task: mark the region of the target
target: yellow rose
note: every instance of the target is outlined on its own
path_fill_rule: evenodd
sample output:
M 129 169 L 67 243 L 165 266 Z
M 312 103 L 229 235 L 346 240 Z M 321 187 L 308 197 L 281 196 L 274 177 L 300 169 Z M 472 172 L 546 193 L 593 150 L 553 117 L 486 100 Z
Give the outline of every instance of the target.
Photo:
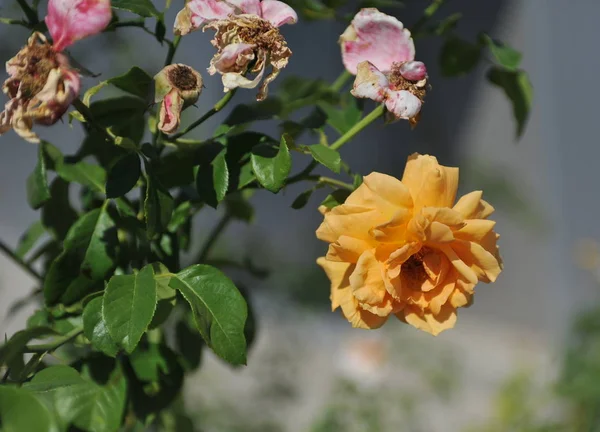
M 326 255 L 316 261 L 324 269 L 331 282 L 332 310 L 340 308 L 353 327 L 372 329 L 382 326 L 392 313 L 408 324 L 435 335 L 454 326 L 457 318 L 457 308 L 470 305 L 477 281 L 494 282 L 501 271 L 502 264 L 496 243 L 499 236 L 493 231 L 496 222 L 487 219 L 495 209 L 482 198 L 482 191 L 471 192 L 455 202 L 458 184 L 458 169 L 440 165 L 435 157 L 416 154 L 409 156 L 402 180 L 380 173 L 373 173 L 365 177 L 363 184 L 348 197 L 345 203 L 330 210 L 320 209 L 325 219 L 316 232 L 318 238 L 331 244 Z

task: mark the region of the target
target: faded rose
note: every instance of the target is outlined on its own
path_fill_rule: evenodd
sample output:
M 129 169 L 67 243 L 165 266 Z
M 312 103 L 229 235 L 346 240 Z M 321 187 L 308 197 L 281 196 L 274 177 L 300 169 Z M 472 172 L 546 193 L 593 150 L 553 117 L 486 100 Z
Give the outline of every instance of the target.
M 354 18 L 351 24 L 340 37 L 343 63 L 347 70 L 357 76 L 351 93 L 357 98 L 368 98 L 386 105 L 389 120 L 405 119 L 410 121 L 413 126 L 417 123 L 426 92 L 427 84 L 427 73 L 425 65 L 421 62 L 414 61 L 415 49 L 411 34 L 400 21 L 373 8 L 367 8 L 361 10 Z
M 201 75 L 191 67 L 181 64 L 172 64 L 164 68 L 154 77 L 155 85 L 155 103 L 160 103 L 158 129 L 165 133 L 169 134 L 175 132 L 179 126 L 180 122 L 181 112 L 186 108 L 196 103 L 202 91 L 203 83 Z
M 205 0 L 191 0 L 177 16 L 174 30 L 176 34 L 184 35 L 200 28 L 211 28 L 217 31 L 211 44 L 217 48 L 217 52 L 211 61 L 211 65 L 208 70 L 211 75 L 218 73 L 222 75 L 222 81 L 226 92 L 238 87 L 247 88 L 255 88 L 262 82 L 256 100 L 264 100 L 267 96 L 268 84 L 273 81 L 286 66 L 292 53 L 278 28 L 284 24 L 297 22 L 297 16 L 294 10 L 282 2 L 274 0 L 237 0 L 233 1 Z M 264 77 L 266 70 L 271 65 L 271 71 L 268 76 Z M 253 79 L 247 78 L 246 74 L 255 74 Z
M 317 231 L 317 238 L 330 243 L 328 254 L 317 261 L 324 269 L 331 281 L 331 297 L 333 310 L 340 306 L 344 315 L 354 327 L 371 329 L 381 327 L 392 314 L 415 327 L 435 335 L 454 326 L 457 318 L 457 308 L 470 305 L 477 282 L 494 282 L 501 271 L 502 265 L 496 243 L 498 236 L 494 231 L 495 222 L 487 219 L 495 209 L 482 199 L 482 191 L 472 192 L 455 201 L 458 184 L 458 169 L 440 166 L 435 157 L 413 154 L 409 158 L 401 181 L 384 174 L 373 173 L 364 178 L 364 183 L 348 197 L 345 203 L 330 210 L 323 209 L 324 221 Z

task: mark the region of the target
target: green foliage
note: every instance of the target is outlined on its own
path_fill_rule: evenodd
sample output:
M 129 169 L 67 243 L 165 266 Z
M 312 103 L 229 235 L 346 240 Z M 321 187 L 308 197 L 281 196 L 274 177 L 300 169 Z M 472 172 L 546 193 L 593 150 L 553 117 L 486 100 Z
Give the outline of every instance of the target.
M 255 148 L 251 156 L 252 166 L 253 171 L 259 183 L 269 191 L 276 193 L 283 187 L 291 169 L 291 158 L 288 146 L 289 137 L 283 135 L 278 150 L 275 150 L 272 146 L 265 144 Z
M 143 17 L 157 17 L 160 15 L 158 11 L 150 0 L 112 0 L 111 4 L 113 8 L 128 11 Z

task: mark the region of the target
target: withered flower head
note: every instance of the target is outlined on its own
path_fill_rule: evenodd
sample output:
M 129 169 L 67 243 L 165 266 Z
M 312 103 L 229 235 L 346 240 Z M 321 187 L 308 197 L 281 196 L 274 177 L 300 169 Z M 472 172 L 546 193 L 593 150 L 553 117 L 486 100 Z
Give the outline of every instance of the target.
M 159 130 L 169 134 L 174 132 L 179 127 L 181 112 L 186 108 L 194 104 L 198 99 L 202 91 L 203 85 L 203 80 L 200 74 L 192 68 L 183 64 L 172 64 L 164 68 L 154 77 L 155 83 L 155 103 L 160 103 L 159 119 L 158 126 Z
M 238 87 L 247 88 L 255 88 L 262 82 L 257 97 L 259 101 L 266 99 L 268 84 L 273 81 L 287 64 L 292 53 L 279 30 L 280 25 L 297 22 L 297 16 L 293 9 L 281 2 L 274 0 L 231 0 L 227 1 L 211 0 L 190 0 L 176 18 L 174 33 L 183 35 L 200 28 L 211 28 L 217 30 L 212 43 L 218 50 L 212 60 L 208 70 L 211 75 L 218 73 L 222 74 L 222 81 L 226 92 Z M 266 70 L 269 65 L 272 69 L 268 76 L 263 79 Z M 255 74 L 253 79 L 247 78 L 246 74 Z
M 78 96 L 80 88 L 80 79 L 78 73 L 70 67 L 68 60 L 63 54 L 57 53 L 42 34 L 36 32 L 30 37 L 26 46 L 7 62 L 6 69 L 9 75 L 2 88 L 4 93 L 8 95 L 10 99 L 5 105 L 5 109 L 0 115 L 0 135 L 12 129 L 27 141 L 36 143 L 40 140 L 32 130 L 33 124 L 51 125 L 57 122 L 66 111 L 73 100 Z

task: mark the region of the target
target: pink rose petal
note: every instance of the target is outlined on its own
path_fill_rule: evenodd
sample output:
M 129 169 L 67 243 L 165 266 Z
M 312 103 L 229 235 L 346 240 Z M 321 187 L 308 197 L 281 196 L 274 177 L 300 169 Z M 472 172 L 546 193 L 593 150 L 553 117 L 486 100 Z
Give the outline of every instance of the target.
M 50 34 L 54 42 L 53 49 L 58 52 L 63 50 L 76 41 L 103 31 L 110 22 L 112 15 L 110 0 L 49 0 L 48 7 L 48 14 L 45 19 Z
M 420 100 L 414 95 L 407 90 L 396 91 L 388 90 L 385 102 L 386 107 L 397 119 L 410 119 L 415 117 L 420 112 L 422 104 Z
M 191 0 L 185 5 L 190 14 L 191 22 L 193 26 L 193 30 L 196 30 L 206 23 L 214 20 L 227 19 L 232 14 L 236 13 L 234 6 L 222 1 L 216 0 Z M 184 13 L 185 8 L 180 13 Z
M 245 14 L 250 14 L 254 15 L 261 16 L 261 9 L 260 0 L 226 0 L 228 4 L 235 6 L 239 10 L 238 12 Z
M 368 61 L 375 65 L 382 72 L 390 72 L 393 62 L 401 63 L 413 60 L 415 55 L 415 47 L 409 30 L 405 29 L 402 23 L 394 17 L 384 14 L 373 8 L 367 8 L 361 10 L 354 18 L 351 24 L 342 35 L 340 39 L 342 50 L 342 58 L 344 65 L 349 72 L 353 74 L 357 73 L 358 64 L 364 61 Z
M 279 27 L 285 24 L 293 24 L 297 22 L 298 18 L 296 13 L 293 8 L 282 2 L 277 0 L 264 0 L 261 2 L 262 18 L 269 21 L 274 27 Z
M 371 99 L 377 102 L 383 102 L 389 87 L 389 83 L 385 75 L 378 70 L 375 66 L 368 62 L 364 62 L 358 65 L 358 73 L 352 90 L 351 91 L 352 95 L 358 98 L 366 98 Z
M 256 45 L 241 43 L 236 44 L 227 45 L 218 57 L 212 62 L 212 66 L 214 66 L 215 70 L 221 73 L 232 72 L 240 72 L 254 56 L 253 51 Z
M 159 115 L 158 129 L 167 134 L 170 134 L 176 131 L 179 126 L 181 113 L 184 101 L 180 96 L 176 89 L 174 89 L 166 95 L 161 104 Z
M 399 70 L 401 75 L 406 79 L 412 81 L 420 81 L 426 78 L 427 76 L 426 66 L 422 62 L 418 61 L 410 61 L 401 65 Z

